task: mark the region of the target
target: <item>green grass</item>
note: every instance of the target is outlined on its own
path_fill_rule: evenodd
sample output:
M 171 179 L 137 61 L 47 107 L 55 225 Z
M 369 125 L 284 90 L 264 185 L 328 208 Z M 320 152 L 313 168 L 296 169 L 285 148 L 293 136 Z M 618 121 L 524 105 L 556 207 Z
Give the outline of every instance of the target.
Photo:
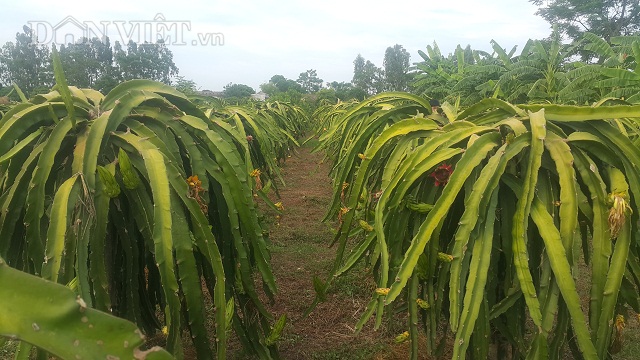
M 300 255 L 305 256 L 312 255 L 318 251 L 318 248 L 322 247 L 322 245 L 317 243 L 311 242 L 307 243 L 301 242 L 297 242 L 286 244 L 279 242 L 275 242 L 269 246 L 270 250 L 274 253 L 292 254 L 291 253 Z
M 303 340 L 301 335 L 297 334 L 287 333 L 283 333 L 282 337 L 279 341 L 280 346 L 281 345 L 294 345 L 294 346 L 298 344 Z
M 375 285 L 368 270 L 366 270 L 361 262 L 349 271 L 339 276 L 333 283 L 329 290 L 329 293 L 335 293 L 350 297 L 357 297 L 366 298 L 370 297 L 375 289 Z

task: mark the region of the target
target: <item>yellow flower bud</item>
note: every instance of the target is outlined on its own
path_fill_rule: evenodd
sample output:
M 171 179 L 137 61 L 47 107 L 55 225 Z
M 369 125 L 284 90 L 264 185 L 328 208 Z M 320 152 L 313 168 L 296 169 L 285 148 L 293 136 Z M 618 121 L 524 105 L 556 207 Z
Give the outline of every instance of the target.
M 359 220 L 359 224 L 361 228 L 367 232 L 371 232 L 375 229 L 370 224 L 363 220 Z
M 439 252 L 438 255 L 438 260 L 449 263 L 450 262 L 453 260 L 453 256 L 445 253 Z
M 418 298 L 417 300 L 416 298 L 416 302 L 419 307 L 425 310 L 430 308 L 430 304 L 426 301 Z
M 397 343 L 402 343 L 408 340 L 409 338 L 409 333 L 410 332 L 406 331 L 401 334 L 395 337 L 394 342 Z
M 251 177 L 259 177 L 261 175 L 261 171 L 258 169 L 254 169 L 250 174 Z
M 385 296 L 389 293 L 390 289 L 388 288 L 377 288 L 375 291 L 377 295 Z

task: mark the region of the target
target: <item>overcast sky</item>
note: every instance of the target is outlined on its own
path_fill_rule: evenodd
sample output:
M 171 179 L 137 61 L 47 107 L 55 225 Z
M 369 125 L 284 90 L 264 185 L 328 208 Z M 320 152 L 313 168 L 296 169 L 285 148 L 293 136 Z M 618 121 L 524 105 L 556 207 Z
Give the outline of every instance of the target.
M 516 44 L 521 48 L 529 38 L 540 39 L 549 35 L 550 27 L 544 20 L 534 15 L 536 8 L 526 0 L 483 0 L 431 1 L 389 0 L 349 1 L 345 0 L 299 1 L 286 0 L 269 1 L 194 0 L 190 1 L 112 0 L 99 2 L 70 0 L 54 3 L 49 0 L 22 0 L 3 3 L 0 15 L 0 44 L 13 40 L 24 24 L 38 27 L 41 41 L 56 41 L 53 37 L 77 36 L 82 30 L 70 22 L 54 31 L 54 27 L 65 19 L 76 20 L 92 32 L 105 30 L 112 41 L 157 35 L 164 25 L 164 37 L 172 36 L 175 44 L 170 46 L 181 75 L 196 82 L 201 89 L 220 90 L 229 82 L 246 84 L 256 89 L 277 73 L 293 79 L 308 69 L 316 69 L 319 77 L 326 81 L 350 81 L 353 74 L 353 61 L 359 53 L 381 67 L 386 48 L 395 44 L 403 45 L 411 55 L 411 62 L 418 62 L 420 58 L 417 51 L 436 41 L 444 54 L 452 52 L 458 44 L 489 51 L 491 38 L 508 50 Z

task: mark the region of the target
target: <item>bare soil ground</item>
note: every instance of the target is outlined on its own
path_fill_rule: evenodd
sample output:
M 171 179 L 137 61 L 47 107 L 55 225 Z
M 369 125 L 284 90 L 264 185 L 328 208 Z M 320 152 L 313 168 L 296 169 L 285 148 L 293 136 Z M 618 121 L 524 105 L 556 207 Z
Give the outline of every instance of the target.
M 398 330 L 387 324 L 377 331 L 369 324 L 361 333 L 356 335 L 353 329 L 375 289 L 375 284 L 369 274 L 362 268 L 356 269 L 349 274 L 338 279 L 328 293 L 327 301 L 319 304 L 309 316 L 302 317 L 315 297 L 313 282 L 314 274 L 325 280 L 335 257 L 335 248 L 328 247 L 333 237 L 330 225 L 321 221 L 331 201 L 332 189 L 329 173 L 329 164 L 322 162 L 323 154 L 311 153 L 310 147 L 302 147 L 284 165 L 283 174 L 287 186 L 280 189 L 280 200 L 285 208 L 282 216 L 277 219 L 273 213 L 273 223 L 270 230 L 272 265 L 279 291 L 270 309 L 276 318 L 286 313 L 289 320 L 279 345 L 280 354 L 283 359 L 407 359 L 406 346 L 391 343 Z

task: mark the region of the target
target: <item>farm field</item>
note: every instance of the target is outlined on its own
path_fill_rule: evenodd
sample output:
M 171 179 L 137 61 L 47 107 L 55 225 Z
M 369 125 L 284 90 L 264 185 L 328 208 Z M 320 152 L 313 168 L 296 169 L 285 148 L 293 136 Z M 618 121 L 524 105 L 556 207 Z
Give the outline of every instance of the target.
M 371 275 L 361 269 L 342 280 L 330 291 L 329 300 L 319 305 L 309 318 L 302 317 L 315 296 L 312 281 L 314 275 L 325 275 L 329 272 L 336 250 L 325 246 L 334 236 L 328 224 L 323 224 L 321 220 L 330 201 L 331 183 L 328 176 L 329 166 L 321 153 L 310 153 L 317 141 L 312 141 L 296 151 L 283 165 L 283 176 L 288 186 L 281 190 L 281 199 L 286 206 L 282 215 L 266 211 L 271 234 L 274 274 L 280 286 L 275 305 L 269 308 L 275 314 L 287 313 L 293 319 L 284 329 L 280 347 L 282 359 L 404 359 L 408 357 L 409 343 L 395 344 L 392 339 L 403 325 L 401 321 L 388 325 L 376 333 L 370 328 L 359 335 L 354 335 L 353 328 L 370 295 L 369 290 L 374 284 Z M 636 359 L 639 322 L 629 321 L 626 331 L 627 337 L 623 350 L 613 359 L 630 360 Z M 12 359 L 17 343 L 8 343 L 0 351 L 0 359 Z M 249 356 L 239 347 L 231 345 L 229 359 L 244 359 Z M 195 350 L 185 338 L 185 359 L 193 359 L 197 357 Z M 163 335 L 158 335 L 149 341 L 161 345 L 166 345 Z M 588 287 L 588 280 L 582 282 L 578 279 L 578 286 Z M 427 355 L 419 358 L 431 359 Z
M 636 175 L 629 171 L 640 154 L 625 129 L 636 126 L 630 120 L 640 116 L 637 106 L 614 103 L 591 107 L 552 105 L 516 105 L 490 98 L 462 111 L 452 107 L 439 115 L 427 99 L 406 93 L 383 93 L 364 101 L 322 105 L 309 117 L 289 104 L 267 103 L 255 108 L 193 103 L 170 87 L 147 81 L 125 82 L 102 99 L 101 94 L 71 87 L 10 108 L 3 119 L 0 134 L 15 134 L 18 129 L 49 122 L 51 134 L 42 130 L 17 136 L 23 139 L 7 151 L 7 170 L 19 173 L 9 190 L 26 185 L 21 174 L 32 169 L 37 180 L 55 170 L 64 180 L 65 165 L 95 167 L 81 151 L 105 151 L 96 146 L 78 147 L 84 127 L 87 139 L 104 124 L 115 129 L 106 137 L 105 165 L 96 167 L 97 198 L 89 197 L 77 174 L 63 181 L 53 177 L 25 193 L 25 217 L 46 216 L 44 278 L 69 278 L 66 288 L 45 282 L 22 288 L 8 287 L 11 298 L 40 303 L 24 291 L 59 292 L 50 302 L 66 301 L 79 311 L 62 323 L 82 339 L 82 324 L 124 327 L 127 322 L 88 308 L 80 294 L 74 301 L 70 290 L 82 292 L 99 307 L 111 302 L 110 312 L 134 321 L 150 335 L 148 354 L 186 358 L 203 358 L 215 351 L 218 357 L 316 359 L 348 358 L 383 359 L 458 357 L 466 351 L 471 358 L 517 357 L 539 351 L 561 358 L 599 357 L 597 351 L 623 359 L 634 349 L 632 340 L 637 326 L 636 245 L 630 233 Z M 6 242 L 9 263 L 36 268 L 39 248 L 22 247 L 20 242 Z M 106 243 L 96 248 L 94 236 L 70 258 L 63 249 L 66 236 L 81 237 L 103 228 Z M 37 116 L 40 102 L 64 111 L 76 107 L 77 122 Z M 533 220 L 519 259 L 513 252 L 518 217 Z M 39 330 L 60 326 L 47 317 L 32 323 L 32 332 L 4 323 L 38 344 Z M 519 192 L 525 179 L 531 179 L 531 207 L 519 216 Z M 76 227 L 69 217 L 101 214 L 86 204 L 98 203 L 108 213 L 86 219 L 97 227 Z M 106 257 L 125 256 L 118 262 L 108 262 L 106 280 L 91 266 L 102 266 L 98 250 L 104 246 Z M 66 156 L 40 150 L 66 142 L 77 144 Z M 37 279 L 5 268 L 10 284 Z M 178 286 L 173 306 L 165 288 L 174 271 Z M 10 340 L 2 354 L 36 351 Z M 474 331 L 452 330 L 452 314 L 459 305 L 459 320 Z M 47 192 L 57 188 L 51 202 L 31 195 L 41 186 Z M 144 205 L 129 224 L 122 210 L 136 207 L 136 200 Z M 170 266 L 150 265 L 161 251 L 167 251 Z M 34 167 L 10 161 L 24 153 L 39 165 Z M 154 202 L 163 203 L 172 226 L 158 228 L 164 214 Z M 431 240 L 430 247 L 418 250 L 416 263 L 409 260 L 419 243 Z M 95 287 L 101 280 L 112 294 L 101 298 Z M 108 108 L 115 107 L 92 119 L 91 106 Z M 9 207 L 21 194 L 10 190 L 4 204 Z M 31 212 L 32 203 L 52 209 L 40 215 Z M 66 354 L 58 345 L 42 343 L 51 353 Z M 72 259 L 89 254 L 87 269 Z M 181 226 L 178 208 L 192 214 Z M 162 194 L 166 185 L 183 205 Z M 117 275 L 138 273 L 118 286 Z M 182 242 L 184 230 L 192 236 L 191 248 Z M 172 318 L 166 313 L 174 306 L 185 307 Z M 582 144 L 599 138 L 597 151 Z M 461 295 L 456 306 L 453 286 L 461 286 Z M 529 282 L 531 294 L 525 296 L 520 282 Z M 596 324 L 603 328 L 591 338 L 588 330 Z M 212 239 L 201 229 L 211 220 Z M 608 251 L 605 263 L 597 263 L 600 252 Z M 11 211 L 2 217 L 4 223 L 16 218 Z M 610 315 L 594 316 L 593 306 Z M 77 279 L 87 270 L 86 286 Z M 190 152 L 188 157 L 178 157 L 182 147 Z M 609 291 L 593 290 L 598 281 Z M 475 222 L 486 223 L 485 236 Z M 462 242 L 475 242 L 470 253 Z M 36 236 L 26 225 L 24 237 Z M 588 193 L 601 194 L 589 203 Z M 74 202 L 57 210 L 61 201 Z M 622 123 L 612 127 L 609 118 Z
M 140 0 L 126 12 L 129 20 L 82 20 L 70 13 L 57 23 L 41 7 L 23 8 L 36 0 L 25 0 L 0 13 L 0 41 L 7 30 L 8 13 L 27 24 L 0 48 L 0 360 L 192 360 L 352 360 L 564 360 L 628 360 L 640 358 L 640 5 L 637 1 L 523 0 L 515 7 L 498 0 L 476 7 L 471 0 L 461 0 L 453 13 L 448 4 L 411 5 L 360 6 L 326 3 L 255 3 L 240 15 L 234 5 L 215 6 L 229 42 L 211 26 L 212 8 L 202 5 L 197 18 L 173 21 L 160 12 L 151 20 L 130 20 L 151 2 Z M 393 28 L 393 36 L 407 41 L 411 49 L 397 43 L 386 48 L 381 66 L 366 58 L 391 35 L 384 25 L 401 9 L 411 11 L 411 20 Z M 479 20 L 494 19 L 469 30 L 469 8 Z M 441 43 L 420 34 L 447 30 Z M 120 0 L 112 0 L 113 16 L 124 15 Z M 541 35 L 530 16 L 549 22 Z M 312 66 L 294 78 L 304 60 Z M 184 5 L 176 15 L 196 12 Z M 450 43 L 458 36 L 469 45 Z M 181 73 L 173 59 L 187 65 Z M 344 26 L 326 26 L 332 18 Z M 78 39 L 72 32 L 87 29 Z M 124 36 L 123 25 L 134 25 Z

